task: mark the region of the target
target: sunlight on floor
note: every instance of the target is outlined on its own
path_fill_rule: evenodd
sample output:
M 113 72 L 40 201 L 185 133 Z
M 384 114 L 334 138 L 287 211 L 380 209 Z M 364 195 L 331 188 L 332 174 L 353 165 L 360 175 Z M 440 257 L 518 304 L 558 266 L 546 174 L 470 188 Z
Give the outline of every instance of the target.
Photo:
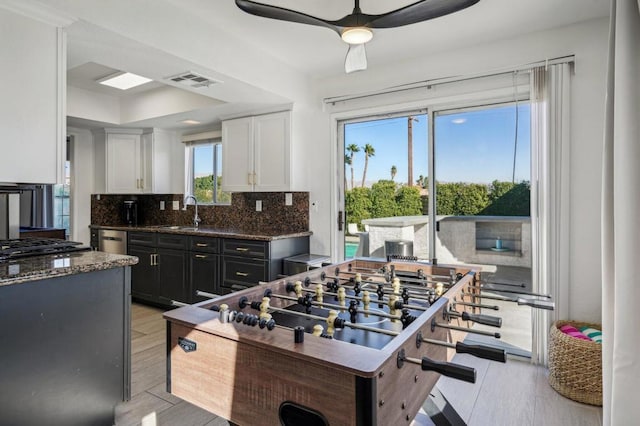
M 157 426 L 157 420 L 156 413 L 155 411 L 148 414 L 142 418 L 141 422 L 141 426 Z

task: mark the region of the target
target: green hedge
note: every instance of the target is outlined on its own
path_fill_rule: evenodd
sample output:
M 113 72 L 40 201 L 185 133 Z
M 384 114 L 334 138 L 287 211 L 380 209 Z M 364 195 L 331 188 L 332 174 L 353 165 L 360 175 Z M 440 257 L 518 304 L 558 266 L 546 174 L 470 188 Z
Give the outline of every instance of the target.
M 530 216 L 530 182 L 515 183 L 495 181 L 488 185 L 469 183 L 437 183 L 437 214 L 461 216 L 470 215 L 520 216 Z M 346 191 L 345 198 L 345 209 L 348 223 L 356 223 L 360 225 L 362 220 L 370 218 L 427 214 L 428 204 L 428 196 L 420 196 L 420 186 L 400 186 L 391 180 L 380 180 L 369 188 L 356 188 Z

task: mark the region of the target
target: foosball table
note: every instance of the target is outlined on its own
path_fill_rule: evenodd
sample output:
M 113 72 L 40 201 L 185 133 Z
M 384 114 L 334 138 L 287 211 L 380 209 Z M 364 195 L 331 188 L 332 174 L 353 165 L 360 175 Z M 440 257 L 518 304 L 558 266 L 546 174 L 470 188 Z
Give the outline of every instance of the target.
M 504 350 L 462 343 L 474 322 L 500 327 L 502 318 L 479 314 L 481 285 L 478 271 L 471 267 L 456 265 L 448 266 L 401 260 L 386 261 L 358 259 L 258 285 L 245 290 L 166 312 L 167 325 L 167 390 L 176 396 L 240 425 L 398 425 L 411 424 L 441 374 L 468 382 L 475 382 L 475 369 L 449 362 L 457 351 L 505 363 Z M 498 333 L 476 332 L 499 337 Z

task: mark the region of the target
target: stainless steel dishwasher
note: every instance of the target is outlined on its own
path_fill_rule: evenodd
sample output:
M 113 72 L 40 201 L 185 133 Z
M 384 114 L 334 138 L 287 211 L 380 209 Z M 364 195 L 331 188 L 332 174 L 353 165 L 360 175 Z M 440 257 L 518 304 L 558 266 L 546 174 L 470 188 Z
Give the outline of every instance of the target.
M 118 230 L 101 229 L 98 234 L 99 242 L 99 251 L 116 254 L 127 254 L 127 232 Z

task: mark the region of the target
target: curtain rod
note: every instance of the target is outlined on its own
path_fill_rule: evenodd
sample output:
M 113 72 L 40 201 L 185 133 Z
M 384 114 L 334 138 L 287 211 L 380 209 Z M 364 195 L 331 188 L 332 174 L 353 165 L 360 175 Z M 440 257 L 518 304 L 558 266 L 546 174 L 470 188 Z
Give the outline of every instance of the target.
M 335 104 L 338 102 L 353 100 L 392 93 L 395 93 L 425 87 L 453 82 L 457 82 L 479 78 L 502 75 L 520 71 L 527 71 L 535 67 L 545 66 L 563 63 L 572 63 L 575 59 L 575 55 L 569 55 L 525 64 L 511 68 L 507 68 L 497 69 L 489 72 L 432 79 L 399 85 L 376 91 L 363 92 L 358 94 L 346 95 L 324 98 L 323 101 L 326 104 Z

